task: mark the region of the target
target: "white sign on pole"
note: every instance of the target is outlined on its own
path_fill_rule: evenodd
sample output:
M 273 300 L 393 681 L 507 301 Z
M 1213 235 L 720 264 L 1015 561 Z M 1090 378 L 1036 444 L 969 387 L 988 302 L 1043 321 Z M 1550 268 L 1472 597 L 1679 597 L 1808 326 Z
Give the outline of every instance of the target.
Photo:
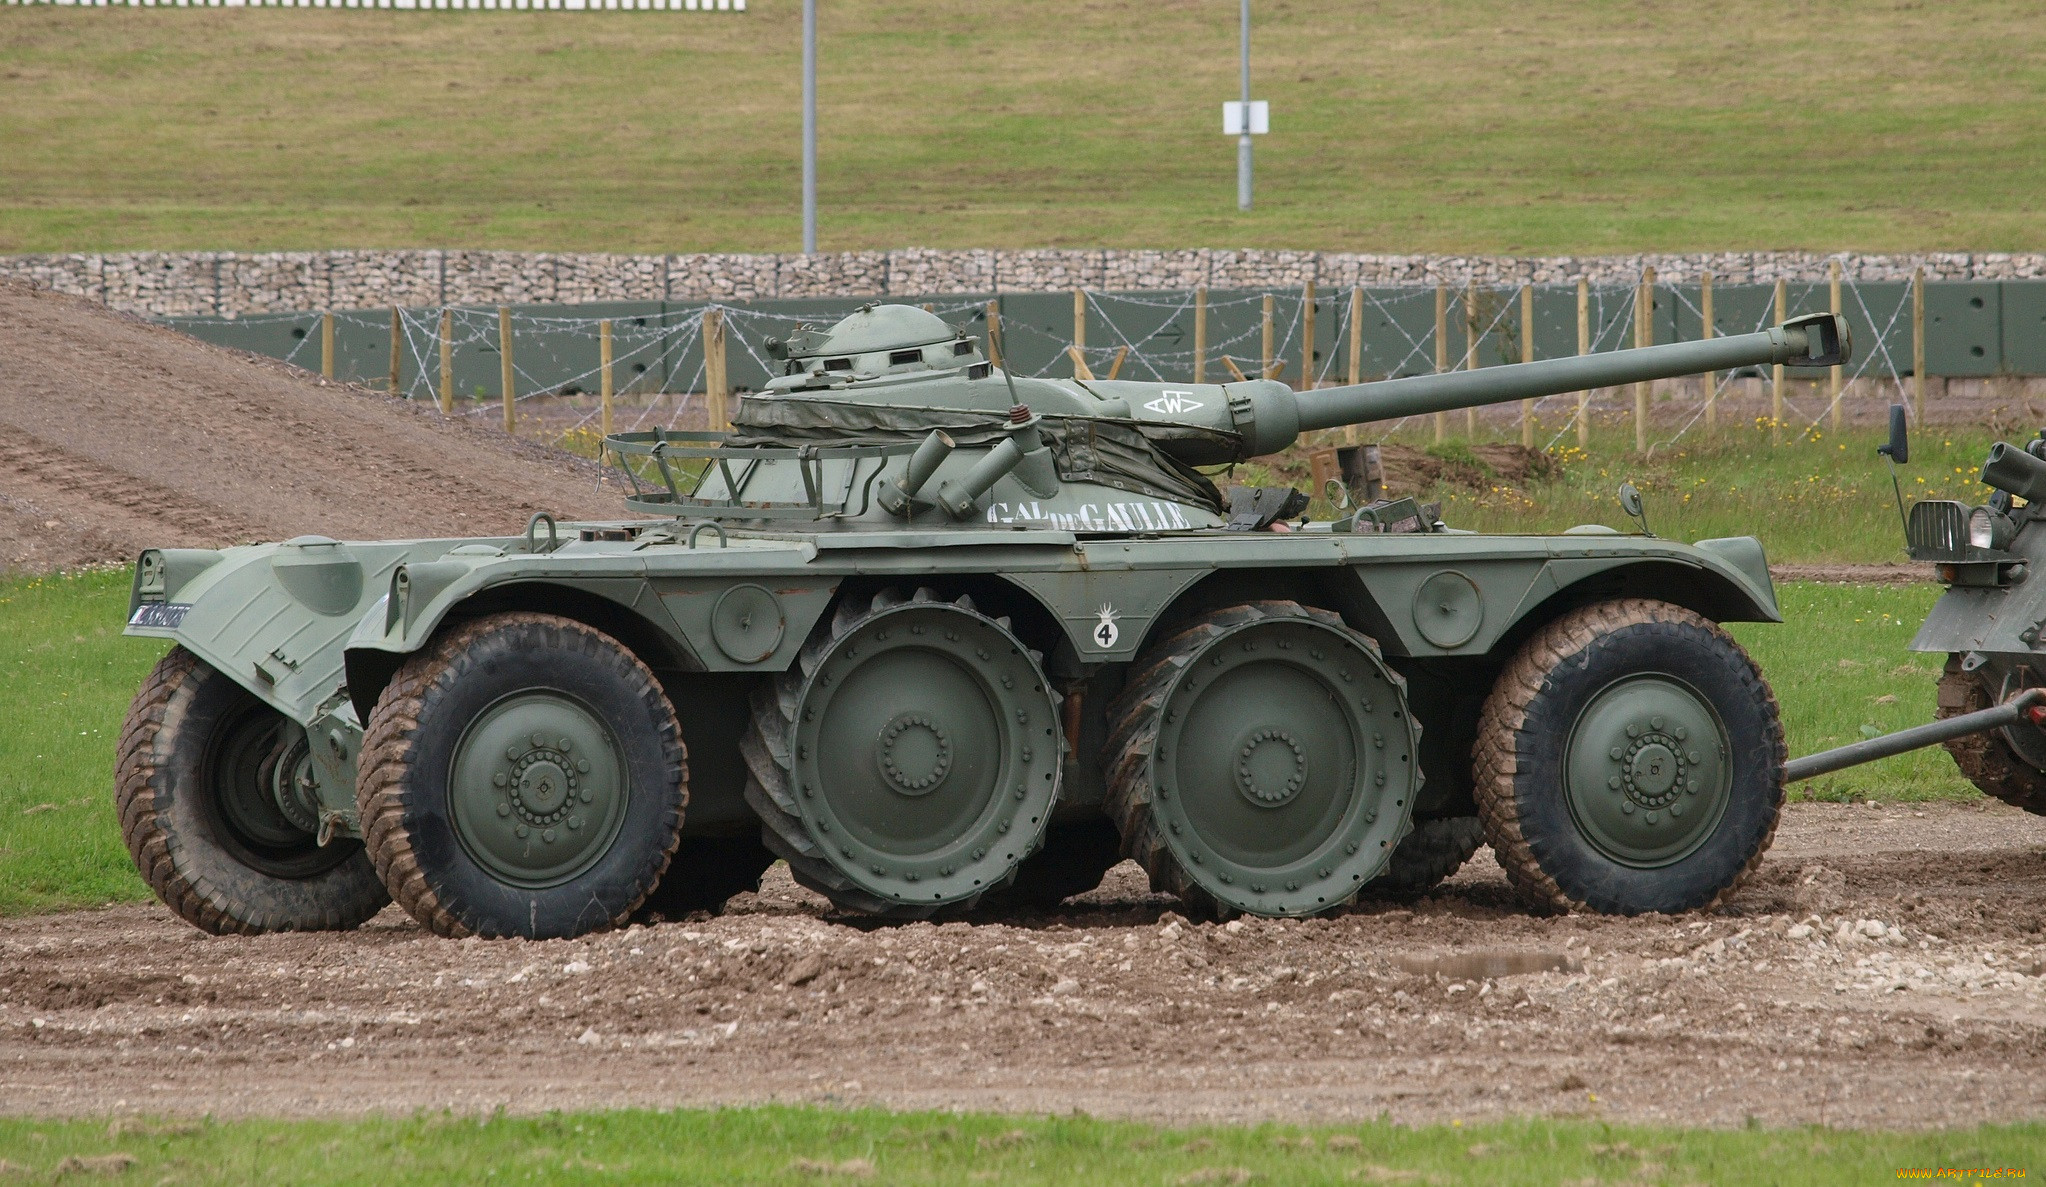
M 1223 132 L 1228 135 L 1265 134 L 1269 133 L 1269 113 L 1267 101 L 1256 100 L 1248 103 L 1249 113 L 1249 128 L 1244 128 L 1244 111 L 1246 104 L 1239 101 L 1228 101 L 1223 104 Z

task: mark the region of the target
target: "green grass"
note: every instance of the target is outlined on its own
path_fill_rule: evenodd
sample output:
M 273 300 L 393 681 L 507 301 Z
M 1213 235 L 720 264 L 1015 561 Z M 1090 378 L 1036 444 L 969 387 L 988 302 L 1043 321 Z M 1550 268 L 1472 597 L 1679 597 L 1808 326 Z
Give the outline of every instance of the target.
M 1629 526 L 1615 499 L 1620 482 L 1631 481 L 1643 492 L 1650 528 L 1659 534 L 1686 540 L 1750 534 L 1762 539 L 1772 563 L 1900 563 L 1908 561 L 1890 473 L 1873 448 L 1884 438 L 1873 430 L 1847 430 L 1837 437 L 1823 430 L 1771 446 L 1767 430 L 1742 425 L 1710 438 L 1698 430 L 1644 460 L 1615 429 L 1595 433 L 1589 453 L 1564 449 L 1560 477 L 1519 489 L 1503 484 L 1485 493 L 1443 488 L 1426 496 L 1443 501 L 1443 517 L 1452 526 L 1487 532 L 1559 531 L 1584 522 Z M 1972 426 L 1938 426 L 1915 436 L 1911 464 L 1899 468 L 1905 501 L 1944 497 L 1982 503 L 1990 492 L 1975 478 L 1995 434 Z M 1426 437 L 1406 433 L 1402 439 L 1433 449 Z
M 1730 631 L 1750 652 L 1770 682 L 1779 701 L 1791 756 L 1800 756 L 1934 720 L 1937 683 L 1946 655 L 1912 653 L 1906 647 L 1941 590 L 1932 584 L 1902 586 L 1789 583 L 1777 589 L 1785 624 L 1729 624 Z M 1979 794 L 1958 772 L 1944 748 L 1932 747 L 1796 784 L 1789 789 L 1792 799 L 1906 801 L 1976 798 Z
M 111 785 L 118 734 L 129 702 L 163 648 L 155 642 L 121 636 L 131 581 L 128 569 L 0 581 L 0 753 L 0 913 L 17 913 L 148 897 L 122 841 L 112 808 Z
M 1620 1181 L 1857 1184 L 1897 1179 L 1899 1168 L 2031 1168 L 2046 1158 L 2046 1126 L 2031 1124 L 1929 1132 L 1871 1133 L 1819 1129 L 1706 1131 L 1547 1120 L 1411 1128 L 1382 1122 L 1324 1127 L 1264 1125 L 1170 1128 L 1073 1116 L 1042 1118 L 771 1107 L 475 1118 L 430 1115 L 401 1120 L 197 1123 L 0 1121 L 0 1158 L 33 1171 L 56 1172 L 64 1161 L 132 1156 L 128 1179 L 161 1184 L 436 1183 L 956 1183 L 976 1181 L 1027 1184 L 1315 1184 L 1346 1181 L 1515 1184 Z
M 929 0 L 846 0 L 821 7 L 821 244 L 827 250 L 903 246 L 1237 246 L 1542 253 L 1696 249 L 2039 250 L 2046 242 L 2038 195 L 2046 192 L 2046 23 L 2019 0 L 1877 5 L 1829 0 L 1788 9 L 1766 0 L 1651 6 L 1617 0 L 1393 4 L 1306 0 L 1259 5 L 1254 38 L 1255 92 L 1272 102 L 1274 133 L 1259 140 L 1257 210 L 1234 210 L 1234 141 L 1220 134 L 1218 104 L 1236 94 L 1236 6 L 1181 0 L 1138 6 L 1071 0 L 970 7 Z M 1 251 L 432 246 L 658 251 L 793 250 L 798 246 L 799 6 L 777 0 L 740 15 L 11 8 L 0 14 Z

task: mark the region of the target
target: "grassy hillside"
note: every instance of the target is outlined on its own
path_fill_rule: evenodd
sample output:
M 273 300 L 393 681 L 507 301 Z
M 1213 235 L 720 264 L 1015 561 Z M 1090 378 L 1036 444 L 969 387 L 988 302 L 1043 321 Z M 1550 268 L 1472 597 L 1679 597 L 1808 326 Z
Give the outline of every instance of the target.
M 1235 93 L 1235 5 L 1176 0 L 1137 6 L 1070 0 L 963 6 L 931 0 L 835 0 L 822 6 L 822 246 L 1246 246 L 1538 253 L 1723 248 L 2040 250 L 2046 242 L 2038 195 L 2046 190 L 2046 21 L 2013 0 L 1912 3 L 1722 3 L 1268 0 L 1256 6 L 1255 91 L 1272 102 L 1274 133 L 1259 142 L 1259 209 L 1247 217 L 1233 210 L 1233 142 L 1219 133 L 1219 103 Z M 791 250 L 797 246 L 799 4 L 758 0 L 746 14 L 0 9 L 0 251 L 445 245 L 570 250 Z

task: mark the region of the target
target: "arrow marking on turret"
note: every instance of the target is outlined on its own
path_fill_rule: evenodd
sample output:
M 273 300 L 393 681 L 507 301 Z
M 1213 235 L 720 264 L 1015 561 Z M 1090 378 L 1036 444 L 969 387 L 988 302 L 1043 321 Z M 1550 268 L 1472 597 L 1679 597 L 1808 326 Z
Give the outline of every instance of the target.
M 1194 399 L 1192 391 L 1169 389 L 1164 391 L 1156 398 L 1142 405 L 1148 410 L 1165 415 L 1177 415 L 1198 410 L 1205 406 L 1204 402 Z

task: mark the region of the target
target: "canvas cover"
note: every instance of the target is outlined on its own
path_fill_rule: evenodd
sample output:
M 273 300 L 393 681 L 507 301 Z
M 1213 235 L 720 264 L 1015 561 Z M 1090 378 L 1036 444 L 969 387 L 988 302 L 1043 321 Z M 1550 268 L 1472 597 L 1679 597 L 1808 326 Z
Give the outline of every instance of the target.
M 1159 450 L 1155 441 L 1198 437 L 1223 442 L 1228 435 L 1196 427 L 1155 424 L 1120 418 L 1043 416 L 1039 424 L 1061 480 L 1101 485 L 1135 494 L 1203 507 L 1221 514 L 1222 496 L 1205 475 Z M 960 447 L 992 445 L 1010 432 L 1006 417 L 982 410 L 895 406 L 829 400 L 749 397 L 741 400 L 729 445 L 738 447 L 830 442 L 835 445 L 893 444 L 920 441 L 934 430 L 942 430 Z

